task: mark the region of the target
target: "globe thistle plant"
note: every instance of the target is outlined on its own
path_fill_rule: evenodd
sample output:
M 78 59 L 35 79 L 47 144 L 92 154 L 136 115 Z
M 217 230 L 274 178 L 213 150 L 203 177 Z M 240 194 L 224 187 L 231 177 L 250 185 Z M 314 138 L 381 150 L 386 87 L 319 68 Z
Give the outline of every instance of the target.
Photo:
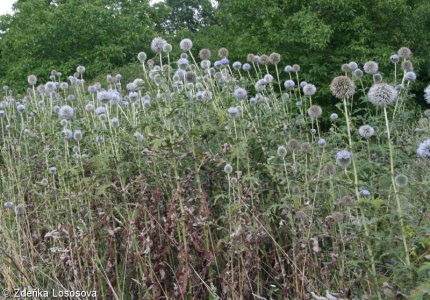
M 364 138 L 368 139 L 374 135 L 375 133 L 375 132 L 372 126 L 366 125 L 364 125 L 359 128 L 359 135 Z
M 379 84 L 375 84 L 369 89 L 368 96 L 370 102 L 376 106 L 382 107 L 386 107 L 392 104 L 396 101 L 398 93 L 396 89 L 392 86 L 386 83 L 377 83 Z
M 151 43 L 151 49 L 156 53 L 161 53 L 163 50 L 164 45 L 168 42 L 164 39 L 159 37 L 157 37 L 153 39 Z
M 234 92 L 234 97 L 238 100 L 243 100 L 247 99 L 247 91 L 245 89 L 238 87 L 240 88 L 236 88 Z
M 204 48 L 199 51 L 199 56 L 201 60 L 210 60 L 211 56 L 211 51 L 208 49 Z
M 422 158 L 429 162 L 430 162 L 430 139 L 423 141 L 419 146 L 417 150 L 417 155 Z
M 303 92 L 305 96 L 311 96 L 315 94 L 316 93 L 316 89 L 315 85 L 311 84 L 305 84 L 303 87 Z
M 373 74 L 377 73 L 378 69 L 378 63 L 377 63 L 373 61 L 369 61 L 365 63 L 363 69 L 365 73 L 373 75 Z
M 239 108 L 235 107 L 230 107 L 227 111 L 228 114 L 230 118 L 234 118 L 233 119 L 237 117 L 238 115 L 239 117 L 240 112 Z
M 320 106 L 316 105 L 312 105 L 308 110 L 307 112 L 309 116 L 313 119 L 315 119 L 319 118 L 322 114 L 322 108 Z
M 337 153 L 335 157 L 336 159 L 336 163 L 340 166 L 345 168 L 351 164 L 351 162 L 352 156 L 350 152 L 346 150 L 342 150 L 338 152 Z
M 345 76 L 339 76 L 334 78 L 330 86 L 330 89 L 332 93 L 336 98 L 340 99 L 344 99 L 350 97 L 352 97 L 355 93 L 355 83 L 349 77 Z
M 284 158 L 287 154 L 287 149 L 283 146 L 279 146 L 277 150 L 277 155 L 281 157 L 282 158 Z
M 409 48 L 405 47 L 401 47 L 398 51 L 398 56 L 404 59 L 405 59 L 409 58 L 412 54 L 411 50 Z
M 395 184 L 400 187 L 404 187 L 408 185 L 408 181 L 409 181 L 407 176 L 403 174 L 400 174 L 395 177 Z
M 73 118 L 74 113 L 74 109 L 71 107 L 67 105 L 63 105 L 59 110 L 58 115 L 60 118 L 61 119 L 69 120 Z
M 397 64 L 400 60 L 400 56 L 396 54 L 394 54 L 390 56 L 390 61 L 395 64 Z
M 229 51 L 225 48 L 220 48 L 218 51 L 218 56 L 221 58 L 227 58 L 229 54 Z

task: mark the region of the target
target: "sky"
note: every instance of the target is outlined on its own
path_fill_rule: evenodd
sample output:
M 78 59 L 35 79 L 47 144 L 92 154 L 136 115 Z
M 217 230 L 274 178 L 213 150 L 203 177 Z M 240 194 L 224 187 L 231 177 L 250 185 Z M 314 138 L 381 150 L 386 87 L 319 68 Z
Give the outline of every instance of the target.
M 7 13 L 12 13 L 12 4 L 17 1 L 15 0 L 0 0 L 0 15 L 3 15 Z

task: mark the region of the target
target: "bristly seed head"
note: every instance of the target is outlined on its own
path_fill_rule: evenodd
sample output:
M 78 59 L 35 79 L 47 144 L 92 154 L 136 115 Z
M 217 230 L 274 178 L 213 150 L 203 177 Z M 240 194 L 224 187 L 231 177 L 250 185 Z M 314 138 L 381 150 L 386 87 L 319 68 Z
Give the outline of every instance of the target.
M 355 93 L 355 83 L 349 77 L 345 76 L 339 76 L 334 78 L 330 86 L 330 89 L 332 93 L 336 98 L 340 99 L 344 99 L 350 97 L 352 97 Z

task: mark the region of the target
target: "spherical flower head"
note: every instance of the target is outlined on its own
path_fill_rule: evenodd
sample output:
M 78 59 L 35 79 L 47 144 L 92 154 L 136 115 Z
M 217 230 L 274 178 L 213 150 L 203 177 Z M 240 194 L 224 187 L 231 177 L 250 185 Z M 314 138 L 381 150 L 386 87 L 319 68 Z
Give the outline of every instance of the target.
M 232 65 L 233 69 L 238 70 L 240 70 L 242 66 L 241 62 L 236 61 L 236 63 L 235 61 Z
M 295 139 L 291 139 L 287 144 L 287 146 L 290 150 L 295 151 L 299 150 L 300 148 L 300 143 Z
M 221 58 L 227 58 L 229 54 L 229 51 L 225 48 L 220 48 L 218 51 L 218 56 Z
M 269 57 L 269 60 L 271 64 L 277 65 L 280 61 L 281 59 L 281 55 L 278 53 L 274 53 L 276 52 L 272 53 Z
M 95 110 L 96 115 L 106 114 L 106 108 L 102 106 L 101 107 L 97 107 Z
M 401 64 L 402 69 L 406 71 L 406 72 L 413 71 L 413 66 L 412 62 L 408 60 L 404 60 Z
M 373 75 L 374 74 L 378 71 L 378 63 L 377 63 L 373 61 L 369 61 L 365 63 L 363 68 L 365 73 Z
M 147 57 L 146 53 L 144 52 L 139 52 L 137 57 L 140 62 L 143 63 L 146 61 Z
M 301 67 L 300 69 L 300 65 L 296 64 L 295 63 L 292 67 L 294 72 L 296 73 L 300 71 Z
M 227 111 L 230 118 L 237 118 L 235 117 L 239 116 L 240 112 L 239 108 L 235 107 L 230 107 Z
M 233 172 L 233 168 L 230 164 L 226 164 L 224 168 L 224 172 L 228 174 L 232 173 Z
M 25 214 L 25 210 L 26 211 L 24 206 L 23 205 L 19 205 L 15 207 L 15 213 L 17 216 L 21 216 Z
M 168 42 L 164 39 L 159 37 L 155 38 L 154 38 L 151 43 L 151 48 L 155 53 L 159 53 L 163 51 L 163 49 L 164 45 Z
M 358 195 L 358 198 L 361 199 L 370 199 L 371 195 L 370 191 L 369 191 L 365 189 L 364 189 L 360 191 Z
M 287 93 L 283 93 L 281 97 L 282 100 L 285 101 L 289 99 L 290 98 L 290 94 L 286 92 Z
M 336 156 L 335 156 L 337 164 L 342 167 L 346 167 L 350 165 L 352 159 L 351 154 L 349 151 L 345 150 L 340 150 L 342 151 L 337 152 Z
M 308 83 L 303 86 L 303 92 L 305 96 L 311 96 L 315 94 L 316 93 L 316 89 L 315 85 L 311 84 L 308 84 Z
M 396 101 L 398 93 L 396 89 L 392 86 L 386 83 L 377 83 L 379 84 L 375 84 L 369 89 L 368 96 L 370 102 L 376 106 L 382 107 L 386 107 L 392 104 Z
M 295 82 L 292 80 L 286 80 L 284 83 L 284 87 L 289 90 L 293 89 L 295 86 Z
M 21 104 L 20 103 L 17 107 L 18 112 L 22 112 L 21 113 L 25 111 L 26 109 L 25 105 Z
M 144 136 L 139 132 L 135 132 L 134 135 L 135 138 L 136 136 L 136 139 L 140 142 L 144 141 Z
M 101 144 L 102 143 L 104 142 L 104 137 L 102 136 L 96 136 L 96 142 Z
M 342 197 L 340 201 L 340 205 L 345 206 L 350 206 L 354 205 L 355 201 L 353 197 L 349 196 L 346 196 Z
M 295 104 L 297 108 L 299 108 L 303 107 L 303 102 L 301 101 L 297 101 Z
M 405 47 L 401 47 L 398 51 L 398 56 L 404 59 L 409 58 L 412 54 L 411 50 L 409 48 Z
M 34 75 L 29 75 L 28 78 L 28 83 L 33 86 L 36 85 L 37 81 L 37 77 Z
M 274 79 L 274 77 L 270 74 L 266 74 L 264 77 L 264 79 L 266 82 L 267 83 L 272 83 Z
M 73 134 L 73 138 L 77 141 L 83 140 L 82 139 L 82 131 L 80 130 L 75 130 Z
M 71 94 L 67 96 L 67 100 L 70 101 L 74 101 L 76 99 L 75 95 Z
M 181 40 L 180 45 L 180 49 L 184 51 L 190 51 L 192 48 L 193 44 L 191 40 L 186 38 L 186 39 Z
M 45 84 L 44 88 L 45 86 L 45 91 L 49 93 L 55 91 L 56 91 L 57 87 L 58 86 L 54 83 L 56 82 L 49 81 Z
M 9 209 L 13 207 L 13 205 L 14 207 L 13 202 L 5 202 L 4 204 L 4 208 Z
M 270 59 L 268 55 L 263 54 L 263 55 L 260 56 L 260 64 L 264 65 L 268 65 L 270 63 Z
M 220 62 L 222 66 L 226 66 L 229 65 L 229 60 L 226 58 L 222 58 L 220 61 Z
M 301 81 L 299 85 L 300 85 L 301 89 L 302 88 L 308 84 L 306 81 Z
M 308 115 L 313 119 L 315 119 L 319 118 L 322 114 L 322 108 L 320 106 L 316 105 L 312 105 L 307 111 Z
M 373 76 L 374 83 L 381 83 L 383 78 L 381 74 L 379 73 L 375 73 Z
M 118 128 L 120 124 L 119 123 L 119 119 L 117 118 L 112 118 L 110 121 L 111 126 L 114 128 Z
M 290 73 L 293 72 L 293 68 L 289 65 L 287 65 L 284 69 L 284 70 L 286 73 Z
M 200 64 L 201 68 L 205 70 L 210 68 L 211 64 L 212 63 L 208 60 L 202 60 Z
M 346 76 L 338 76 L 333 79 L 330 88 L 331 91 L 334 96 L 339 99 L 344 99 L 350 97 L 352 97 L 355 93 L 355 84 L 353 80 Z
M 284 158 L 287 154 L 287 149 L 283 146 L 279 146 L 277 150 L 277 155 L 281 157 L 282 158 Z
M 247 99 L 247 91 L 245 89 L 238 87 L 240 88 L 236 88 L 234 92 L 234 97 L 238 100 L 243 100 Z
M 417 155 L 422 158 L 430 162 L 430 139 L 426 140 L 420 144 L 417 150 Z
M 84 66 L 78 66 L 76 70 L 80 75 L 81 73 L 81 75 L 85 73 L 86 69 Z
M 197 76 L 193 71 L 188 71 L 187 73 L 186 71 L 185 79 L 188 83 L 192 83 L 196 82 Z
M 164 43 L 163 50 L 165 53 L 170 53 L 172 50 L 172 45 L 168 43 L 166 43 L 165 45 Z
M 396 54 L 394 54 L 390 56 L 390 61 L 395 64 L 397 64 L 400 60 L 400 56 Z
M 367 139 L 371 137 L 375 134 L 374 128 L 372 126 L 366 125 L 364 125 L 359 128 L 359 135 L 362 137 Z
M 407 186 L 408 184 L 408 178 L 407 176 L 403 174 L 398 174 L 400 175 L 395 176 L 395 182 L 396 186 L 403 187 Z
M 326 146 L 326 140 L 324 138 L 320 138 L 317 143 L 318 143 L 318 146 L 322 148 Z
M 338 115 L 335 113 L 334 113 L 330 115 L 330 119 L 333 121 L 338 119 Z
M 63 105 L 59 110 L 58 115 L 60 118 L 61 119 L 69 120 L 73 118 L 74 113 L 74 109 L 71 107 L 67 105 Z
M 364 74 L 362 70 L 361 69 L 357 69 L 353 71 L 354 78 L 355 77 L 359 79 L 362 78 Z
M 6 114 L 4 110 L 0 110 L 0 119 L 4 119 L 6 116 Z
M 69 129 L 65 129 L 62 131 L 64 136 L 67 140 L 69 140 L 73 138 L 73 132 Z
M 254 62 L 254 57 L 256 56 L 252 53 L 248 53 L 250 54 L 247 54 L 247 61 L 250 62 Z
M 405 78 L 406 80 L 410 81 L 414 81 L 416 80 L 416 76 L 415 72 L 411 71 L 407 72 L 406 71 Z
M 351 71 L 356 71 L 354 70 L 358 69 L 358 64 L 355 62 L 350 62 L 348 65 L 348 66 Z
M 244 65 L 243 63 L 242 69 L 247 72 L 249 72 L 251 69 L 251 65 L 247 63 L 245 63 Z
M 327 175 L 331 176 L 335 174 L 336 172 L 336 168 L 334 164 L 330 163 L 329 163 L 324 167 L 324 171 Z
M 253 63 L 257 63 L 256 64 L 260 63 L 260 59 L 261 61 L 260 56 L 256 55 L 255 55 L 253 59 Z
M 50 174 L 54 175 L 57 171 L 57 169 L 54 165 L 53 167 L 50 167 L 49 170 Z
M 199 51 L 199 56 L 201 60 L 210 60 L 211 56 L 211 51 L 208 49 L 204 48 Z
M 344 64 L 341 66 L 341 70 L 346 73 L 347 72 L 351 71 L 351 69 L 350 69 L 348 64 Z
M 312 152 L 312 148 L 311 144 L 307 142 L 303 142 L 300 147 L 300 150 L 305 153 L 310 153 Z
M 61 90 L 67 90 L 68 88 L 69 87 L 67 82 L 61 82 L 59 86 Z
M 426 109 L 424 112 L 424 114 L 426 117 L 430 117 L 430 109 Z M 1 113 L 0 116 L 1 118 Z

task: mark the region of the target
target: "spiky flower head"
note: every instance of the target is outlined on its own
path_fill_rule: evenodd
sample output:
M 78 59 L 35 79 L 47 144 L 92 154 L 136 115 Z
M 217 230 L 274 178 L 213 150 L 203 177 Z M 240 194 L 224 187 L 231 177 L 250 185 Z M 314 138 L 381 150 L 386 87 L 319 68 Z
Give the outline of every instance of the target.
M 370 61 L 366 62 L 363 68 L 365 73 L 373 75 L 374 74 L 378 71 L 378 63 L 377 63 L 373 61 Z
M 300 150 L 305 153 L 311 153 L 312 151 L 312 147 L 310 143 L 308 142 L 303 142 L 300 147 Z
M 67 105 L 63 105 L 59 110 L 58 114 L 61 120 L 62 119 L 69 120 L 73 118 L 74 112 L 73 108 Z
M 350 206 L 354 205 L 355 201 L 353 197 L 349 196 L 345 196 L 341 198 L 340 203 L 343 206 Z
M 21 104 L 17 105 L 17 108 L 18 112 L 24 112 L 26 109 L 25 105 Z
M 235 61 L 232 65 L 233 69 L 238 70 L 240 70 L 242 66 L 241 62 L 236 61 L 236 63 Z
M 426 109 L 424 112 L 424 114 L 426 117 L 430 117 L 430 109 Z
M 268 65 L 270 63 L 270 59 L 268 55 L 263 54 L 263 55 L 260 56 L 260 64 L 264 65 Z
M 296 73 L 300 71 L 301 67 L 300 69 L 300 65 L 296 64 L 295 63 L 292 67 L 294 72 L 296 72 Z
M 249 62 L 253 62 L 254 60 L 255 55 L 253 53 L 249 53 L 248 55 L 247 53 L 247 61 Z
M 374 128 L 372 126 L 366 125 L 364 125 L 359 128 L 359 135 L 364 138 L 368 138 L 367 139 L 371 137 L 375 134 Z
M 229 65 L 229 60 L 226 58 L 222 58 L 220 61 L 220 62 L 222 66 L 226 66 Z
M 256 55 L 255 55 L 253 59 L 253 62 L 257 64 L 258 63 L 260 63 L 260 56 Z
M 357 69 L 353 71 L 353 73 L 354 77 L 358 78 L 358 79 L 363 77 L 364 74 L 362 70 L 361 69 Z
M 171 44 L 168 43 L 164 44 L 163 49 L 163 50 L 165 53 L 169 53 L 171 52 L 173 48 Z
M 77 141 L 83 140 L 82 139 L 82 131 L 80 130 L 75 130 L 73 134 L 73 138 Z
M 407 186 L 408 182 L 408 178 L 407 176 L 403 174 L 398 174 L 400 175 L 395 176 L 395 184 L 400 187 L 404 187 Z
M 377 83 L 372 86 L 369 90 L 368 95 L 369 100 L 376 106 L 382 107 L 386 107 L 392 104 L 396 101 L 398 93 L 396 89 L 392 86 L 386 83 Z
M 255 88 L 258 92 L 263 91 L 266 87 L 267 82 L 263 79 L 258 80 L 255 84 Z
M 289 90 L 294 88 L 295 84 L 296 83 L 292 80 L 287 80 L 284 82 L 284 86 L 286 89 L 290 89 Z
M 278 53 L 272 53 L 269 57 L 270 63 L 276 65 L 280 62 L 281 58 L 281 55 Z
M 13 202 L 5 202 L 4 205 L 5 208 L 8 209 L 13 207 L 13 205 L 14 207 Z
M 351 71 L 356 71 L 354 70 L 358 69 L 358 64 L 355 62 L 350 62 L 348 65 L 348 66 Z
M 402 69 L 406 71 L 407 72 L 411 71 L 413 70 L 413 66 L 412 62 L 408 60 L 404 60 L 401 64 Z
M 416 76 L 415 72 L 411 71 L 407 72 L 406 71 L 405 78 L 406 80 L 410 81 L 414 81 L 416 80 Z
M 358 198 L 361 199 L 370 199 L 371 195 L 370 191 L 369 191 L 365 189 L 364 189 L 360 191 L 358 195 Z
M 221 58 L 227 58 L 229 54 L 229 51 L 225 48 L 220 48 L 218 51 L 218 56 Z
M 292 139 L 288 141 L 287 147 L 291 150 L 296 151 L 300 149 L 300 144 L 296 139 Z
M 322 114 L 322 108 L 320 106 L 316 105 L 312 105 L 307 111 L 308 115 L 313 119 L 319 118 Z
M 117 118 L 112 118 L 110 121 L 111 126 L 114 128 L 118 128 L 120 124 L 119 123 L 119 119 Z
M 334 113 L 330 115 L 330 119 L 333 121 L 338 119 L 338 115 L 335 113 Z
M 190 51 L 192 49 L 193 43 L 190 39 L 186 38 L 186 39 L 181 40 L 180 45 L 180 49 L 184 51 Z
M 417 155 L 422 158 L 430 162 L 430 139 L 426 140 L 420 144 L 417 150 Z
M 411 50 L 409 48 L 405 47 L 401 47 L 398 51 L 398 53 L 396 54 L 400 55 L 398 56 L 404 59 L 409 58 L 412 54 Z
M 64 129 L 62 132 L 64 137 L 68 140 L 72 139 L 73 135 L 73 132 L 69 129 Z
M 383 79 L 382 75 L 380 73 L 376 73 L 373 75 L 374 83 L 381 83 Z
M 161 53 L 163 50 L 164 45 L 168 42 L 164 39 L 160 37 L 157 37 L 153 39 L 151 43 L 151 48 L 154 52 L 159 53 Z
M 37 77 L 34 75 L 29 75 L 28 78 L 28 82 L 29 84 L 34 86 L 35 84 L 36 86 L 37 81 Z
M 251 69 L 251 65 L 247 63 L 245 63 L 244 65 L 243 63 L 242 69 L 247 72 L 249 72 Z
M 289 65 L 287 65 L 284 69 L 284 70 L 286 73 L 290 73 L 293 72 L 293 68 Z
M 303 92 L 305 96 L 311 96 L 315 94 L 316 93 L 316 89 L 315 85 L 307 83 L 305 84 L 304 84 L 303 88 Z
M 224 168 L 224 172 L 228 174 L 232 173 L 233 172 L 233 168 L 230 164 L 226 164 Z
M 144 52 L 139 52 L 137 57 L 140 62 L 143 63 L 146 61 L 147 57 L 146 53 Z
M 247 91 L 245 89 L 238 87 L 240 88 L 236 88 L 234 92 L 234 97 L 238 100 L 242 100 L 247 99 Z
M 199 56 L 201 60 L 210 60 L 211 56 L 211 51 L 208 49 L 204 48 L 199 51 Z
M 230 118 L 236 118 L 240 113 L 240 112 L 239 108 L 235 107 L 230 107 L 227 111 L 228 114 Z
M 81 73 L 81 75 L 85 73 L 86 69 L 84 66 L 78 66 L 76 70 L 80 75 Z
M 326 140 L 324 138 L 320 138 L 318 141 L 318 146 L 322 148 L 326 146 Z
M 197 75 L 192 71 L 188 71 L 185 76 L 186 81 L 190 83 L 194 83 L 196 80 L 197 79 Z
M 342 150 L 336 153 L 336 162 L 339 166 L 344 167 L 346 167 L 350 165 L 351 163 L 352 157 L 350 152 L 346 150 Z
M 395 64 L 397 64 L 400 60 L 400 56 L 396 54 L 394 54 L 390 56 L 390 61 Z
M 344 99 L 353 96 L 355 93 L 355 84 L 353 80 L 346 76 L 339 76 L 334 78 L 330 86 L 330 89 L 332 93 L 336 98 L 340 99 Z
M 341 71 L 346 72 L 344 73 L 351 71 L 351 69 L 350 69 L 348 64 L 343 64 L 341 67 Z
M 283 146 L 279 146 L 277 150 L 277 155 L 283 158 L 285 157 L 287 153 L 287 149 Z

